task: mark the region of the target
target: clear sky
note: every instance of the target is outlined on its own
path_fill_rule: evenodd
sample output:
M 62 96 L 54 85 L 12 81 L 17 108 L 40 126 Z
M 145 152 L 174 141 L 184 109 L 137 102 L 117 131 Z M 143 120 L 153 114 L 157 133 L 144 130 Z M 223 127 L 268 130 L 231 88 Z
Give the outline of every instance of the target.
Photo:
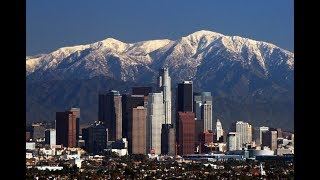
M 26 47 L 27 55 L 35 55 L 41 53 L 47 53 L 55 50 L 61 47 L 92 43 L 98 41 L 111 37 L 127 43 L 155 39 L 168 39 L 175 40 L 199 30 L 208 30 L 218 32 L 227 35 L 235 35 L 272 43 L 290 51 L 294 51 L 294 0 L 198 0 L 112 0 L 28 0 L 26 3 L 26 34 L 27 40 Z

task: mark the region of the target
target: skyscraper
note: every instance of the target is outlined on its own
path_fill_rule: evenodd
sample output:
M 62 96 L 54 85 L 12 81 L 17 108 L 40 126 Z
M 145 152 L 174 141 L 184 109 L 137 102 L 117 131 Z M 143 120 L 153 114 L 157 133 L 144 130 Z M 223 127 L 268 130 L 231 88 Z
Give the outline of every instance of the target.
M 45 131 L 45 144 L 47 144 L 51 146 L 54 145 L 56 145 L 56 130 L 54 129 L 48 129 L 46 130 Z
M 237 141 L 238 137 L 237 139 L 237 133 L 235 132 L 229 132 L 227 135 L 227 151 L 233 151 L 238 149 L 237 144 L 238 144 Z
M 232 124 L 232 131 L 235 131 L 237 134 L 237 149 L 240 150 L 242 149 L 243 145 L 247 143 L 251 143 L 252 139 L 252 135 L 250 135 L 250 131 L 252 134 L 252 128 L 250 124 L 246 122 L 241 121 L 237 121 L 237 122 Z
M 146 133 L 146 127 L 147 119 L 146 121 L 147 115 L 147 110 L 146 108 L 142 106 L 137 106 L 139 107 L 133 108 L 132 113 L 133 113 L 132 118 L 132 138 L 131 143 L 129 139 L 128 141 L 129 143 L 129 147 L 128 147 L 130 155 L 131 154 L 145 154 L 147 153 L 146 146 L 146 140 L 147 142 Z
M 253 139 L 255 140 L 255 144 L 257 145 L 261 145 L 262 143 L 262 133 L 266 131 L 269 131 L 269 127 L 267 127 L 261 126 L 263 127 L 258 127 L 254 128 L 253 137 L 254 135 Z
M 223 136 L 223 130 L 222 125 L 219 119 L 218 120 L 217 118 L 215 131 L 217 139 L 215 140 L 219 141 L 220 137 Z
M 203 120 L 204 126 L 203 124 L 204 129 L 203 132 L 211 130 L 213 130 L 212 123 L 212 99 L 211 92 L 203 92 L 199 93 L 194 93 L 194 95 L 193 100 L 194 98 L 193 110 L 196 116 L 197 120 Z
M 262 145 L 264 146 L 268 146 L 271 150 L 275 151 L 277 148 L 277 131 L 265 131 L 263 132 L 262 133 Z
M 69 112 L 70 111 L 71 112 L 75 112 L 76 114 L 76 136 L 77 144 L 78 146 L 78 142 L 80 133 L 80 108 L 70 108 Z
M 169 124 L 173 123 L 171 121 L 171 79 L 169 75 L 169 71 L 168 68 L 164 68 L 160 70 L 158 80 L 158 85 L 159 91 L 162 91 L 163 95 L 163 100 L 165 112 L 165 123 L 163 124 Z
M 181 155 L 190 154 L 194 154 L 195 140 L 194 141 L 195 133 L 195 122 L 194 118 L 195 116 L 193 112 L 179 112 L 178 115 L 179 123 L 179 127 L 178 146 L 178 154 Z
M 120 91 L 110 90 L 109 92 L 105 93 L 100 93 L 99 96 L 99 113 L 98 111 L 99 117 L 99 121 L 103 121 L 108 129 L 109 136 L 108 134 L 109 141 L 114 141 L 122 138 L 122 105 L 121 96 L 119 92 Z
M 164 111 L 163 96 L 162 92 L 158 93 L 149 93 L 148 101 L 147 116 L 147 152 L 155 152 L 155 154 L 161 154 L 161 128 L 163 123 L 164 125 L 165 118 Z
M 99 153 L 103 153 L 103 150 L 106 148 L 107 144 L 107 129 L 103 123 L 104 122 L 98 121 L 86 128 L 82 129 L 82 136 L 85 141 L 85 149 L 87 152 L 96 154 Z
M 179 83 L 178 85 L 177 96 L 177 112 L 193 112 L 193 86 L 192 81 L 184 81 L 183 83 Z
M 32 137 L 34 140 L 34 141 L 43 139 L 44 137 L 45 139 L 45 124 L 41 123 L 33 123 L 32 126 Z
M 141 95 L 148 96 L 149 93 L 152 93 L 152 87 L 146 86 L 138 86 L 136 87 L 132 87 L 132 95 Z
M 76 112 L 66 111 L 64 112 L 56 112 L 56 140 L 57 144 L 61 144 L 66 147 L 76 147 Z

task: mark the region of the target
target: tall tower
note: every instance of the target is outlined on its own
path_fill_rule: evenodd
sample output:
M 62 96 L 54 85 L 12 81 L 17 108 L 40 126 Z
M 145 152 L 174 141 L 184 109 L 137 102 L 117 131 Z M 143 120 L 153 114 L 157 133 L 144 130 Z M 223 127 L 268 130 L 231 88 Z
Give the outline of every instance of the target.
M 75 108 L 71 107 L 69 111 L 71 112 L 75 112 L 76 116 L 76 133 L 77 147 L 78 145 L 79 138 L 80 132 L 80 108 Z
M 215 131 L 217 139 L 215 140 L 219 141 L 220 137 L 223 136 L 223 130 L 222 125 L 219 119 L 218 120 L 217 118 Z
M 165 118 L 164 111 L 163 96 L 162 92 L 158 93 L 149 93 L 147 109 L 147 154 L 151 151 L 155 151 L 155 154 L 161 154 L 161 128 L 163 123 L 164 125 Z
M 204 124 L 203 125 L 204 128 L 203 131 L 204 132 L 211 130 L 213 130 L 212 123 L 212 99 L 211 92 L 202 92 L 200 93 L 194 93 L 194 95 L 193 100 L 194 98 L 193 110 L 197 119 L 198 120 L 202 120 Z
M 241 121 L 238 121 L 234 124 L 233 122 L 232 127 L 233 125 L 232 130 L 236 130 L 235 131 L 237 134 L 237 149 L 240 150 L 242 149 L 243 145 L 247 143 L 251 143 L 252 139 L 252 127 L 249 123 Z
M 114 141 L 122 138 L 122 105 L 121 101 L 122 97 L 119 92 L 120 91 L 111 90 L 107 93 L 100 93 L 99 96 L 99 121 L 103 121 L 108 129 L 108 136 L 110 141 Z
M 146 108 L 142 106 L 137 106 L 139 107 L 133 108 L 132 113 L 132 122 L 133 120 L 132 126 L 131 151 L 133 151 L 128 153 L 137 154 L 145 154 L 147 153 L 146 148 L 146 124 L 147 110 Z
M 195 122 L 194 118 L 195 116 L 193 112 L 180 112 L 178 113 L 179 123 L 179 128 L 178 147 L 178 154 L 182 155 L 189 154 L 194 154 L 194 150 L 195 140 L 194 141 L 195 133 Z
M 192 81 L 184 81 L 183 83 L 179 83 L 178 85 L 177 96 L 177 112 L 193 112 L 193 85 Z
M 158 86 L 159 90 L 163 92 L 163 100 L 165 112 L 165 123 L 163 124 L 171 124 L 171 79 L 169 75 L 169 71 L 168 68 L 164 68 L 160 70 L 158 80 Z
M 66 147 L 76 147 L 76 112 L 66 111 L 64 112 L 56 112 L 56 140 L 57 144 L 61 144 Z

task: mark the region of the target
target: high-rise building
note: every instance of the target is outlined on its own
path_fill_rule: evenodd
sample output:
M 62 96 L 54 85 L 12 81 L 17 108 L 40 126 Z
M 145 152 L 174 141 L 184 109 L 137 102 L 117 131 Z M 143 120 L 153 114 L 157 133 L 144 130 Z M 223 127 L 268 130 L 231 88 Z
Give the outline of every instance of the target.
M 238 137 L 237 139 L 237 133 L 235 132 L 229 132 L 227 135 L 227 151 L 231 151 L 238 150 L 237 143 L 238 145 L 237 141 Z
M 224 133 L 222 126 L 222 125 L 219 119 L 217 119 L 216 124 L 215 130 L 216 136 L 216 137 L 217 143 L 222 135 L 223 137 L 223 131 Z
M 179 126 L 178 144 L 178 154 L 181 155 L 190 154 L 194 154 L 195 140 L 194 141 L 195 133 L 195 119 L 194 121 L 195 116 L 193 112 L 178 112 Z
M 132 118 L 133 112 L 132 114 L 133 108 L 140 106 L 144 106 L 145 102 L 144 103 L 145 99 L 146 96 L 142 95 L 133 95 L 126 94 L 122 95 L 122 136 L 128 139 L 129 146 L 128 150 L 130 154 L 132 145 L 131 147 L 132 139 L 132 122 L 133 122 Z
M 56 112 L 56 142 L 59 146 L 61 144 L 66 147 L 76 147 L 76 112 L 64 111 L 66 112 Z
M 147 115 L 147 109 L 143 106 L 139 106 L 135 108 L 133 108 L 132 113 L 132 136 L 132 140 L 128 139 L 128 148 L 129 154 L 145 154 L 147 153 L 146 146 L 146 140 L 147 142 L 146 133 L 147 126 L 146 128 L 147 119 L 146 121 Z
M 246 122 L 241 121 L 237 121 L 237 122 L 232 124 L 232 126 L 231 131 L 235 131 L 237 134 L 237 149 L 240 150 L 244 147 L 245 144 L 253 142 L 252 141 L 252 135 L 250 135 L 250 131 L 252 134 L 252 128 L 250 124 Z
M 172 124 L 171 119 L 171 83 L 171 79 L 169 75 L 169 71 L 168 68 L 164 68 L 159 71 L 158 84 L 159 92 L 160 90 L 163 94 L 163 100 L 165 112 L 165 123 L 163 124 Z
M 193 85 L 192 81 L 184 81 L 183 83 L 179 83 L 178 85 L 177 94 L 177 112 L 193 112 Z
M 76 135 L 77 145 L 79 148 L 78 144 L 80 133 L 80 108 L 75 108 L 71 107 L 69 111 L 77 113 L 76 114 Z
M 261 145 L 262 143 L 262 133 L 266 131 L 269 131 L 269 127 L 265 127 L 263 126 L 261 127 L 255 127 L 253 133 L 253 138 L 255 142 L 256 145 Z
M 56 130 L 54 129 L 48 129 L 46 130 L 45 131 L 45 144 L 47 144 L 51 146 L 54 145 L 56 145 Z
M 278 138 L 283 138 L 282 131 L 282 129 L 280 128 L 278 128 L 276 129 Z
M 262 133 L 262 145 L 264 146 L 268 146 L 271 150 L 275 151 L 277 148 L 277 131 L 265 131 L 263 132 Z
M 174 155 L 175 153 L 175 130 L 172 124 L 162 124 L 161 135 L 161 154 L 165 154 Z
M 85 143 L 85 150 L 90 153 L 96 154 L 101 153 L 103 153 L 107 146 L 107 129 L 105 125 L 100 121 L 98 121 L 96 122 L 90 126 L 82 129 L 82 138 L 84 139 Z
M 203 120 L 195 120 L 195 141 L 196 145 L 200 143 L 202 134 L 203 134 L 204 130 L 204 125 Z
M 199 120 L 203 120 L 204 126 L 204 131 L 202 132 L 213 130 L 212 125 L 212 99 L 211 92 L 202 92 L 200 93 L 194 93 L 194 98 L 193 110 L 196 116 L 196 119 Z
M 147 153 L 153 152 L 153 153 L 157 154 L 161 154 L 161 132 L 162 124 L 164 124 L 165 118 L 164 111 L 163 96 L 162 92 L 158 93 L 150 93 L 148 96 L 147 120 Z
M 99 96 L 99 113 L 98 111 L 99 117 L 99 121 L 103 121 L 108 129 L 108 130 L 109 136 L 108 134 L 109 141 L 114 141 L 122 138 L 122 104 L 121 97 L 122 97 L 119 92 L 120 91 L 110 90 L 109 92 L 105 93 L 100 93 Z
M 148 96 L 149 93 L 152 93 L 152 87 L 144 86 L 138 86 L 136 87 L 132 87 L 132 95 L 141 95 Z
M 45 138 L 45 124 L 41 123 L 33 123 L 32 126 L 32 137 L 34 141 Z

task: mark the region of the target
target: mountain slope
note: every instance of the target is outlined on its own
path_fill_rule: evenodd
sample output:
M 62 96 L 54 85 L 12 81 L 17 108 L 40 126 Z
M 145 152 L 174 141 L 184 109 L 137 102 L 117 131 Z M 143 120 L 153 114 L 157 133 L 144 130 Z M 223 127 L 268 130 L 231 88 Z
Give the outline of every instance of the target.
M 32 114 L 47 114 L 46 110 L 52 113 L 48 119 L 54 119 L 53 113 L 59 104 L 55 101 L 44 102 L 38 95 L 49 95 L 45 88 L 55 89 L 58 85 L 50 82 L 73 82 L 84 88 L 88 86 L 96 87 L 81 93 L 81 88 L 74 88 L 70 95 L 58 101 L 66 106 L 71 104 L 82 107 L 82 111 L 87 112 L 83 114 L 82 121 L 92 121 L 97 118 L 97 104 L 90 104 L 88 100 L 79 100 L 76 104 L 74 99 L 84 96 L 95 100 L 97 91 L 110 88 L 129 91 L 130 86 L 122 87 L 123 84 L 150 84 L 155 83 L 159 68 L 169 67 L 173 87 L 181 81 L 191 79 L 194 83 L 194 91 L 212 91 L 215 101 L 214 119 L 218 117 L 228 126 L 232 121 L 241 120 L 257 123 L 267 122 L 271 125 L 280 125 L 285 123 L 293 128 L 293 88 L 294 54 L 272 44 L 235 36 L 227 36 L 214 32 L 202 30 L 176 40 L 153 40 L 134 43 L 126 43 L 110 38 L 92 44 L 61 48 L 51 53 L 26 58 L 27 92 L 27 118 L 31 121 L 42 120 Z M 98 85 L 103 81 L 107 79 L 118 83 L 107 84 L 103 87 Z M 49 96 L 60 97 L 63 92 L 59 91 L 51 91 Z M 64 83 L 59 83 L 59 87 L 68 91 L 69 87 Z M 278 110 L 274 107 L 283 107 Z M 42 104 L 47 108 L 43 109 Z M 243 107 L 247 107 L 244 112 Z

